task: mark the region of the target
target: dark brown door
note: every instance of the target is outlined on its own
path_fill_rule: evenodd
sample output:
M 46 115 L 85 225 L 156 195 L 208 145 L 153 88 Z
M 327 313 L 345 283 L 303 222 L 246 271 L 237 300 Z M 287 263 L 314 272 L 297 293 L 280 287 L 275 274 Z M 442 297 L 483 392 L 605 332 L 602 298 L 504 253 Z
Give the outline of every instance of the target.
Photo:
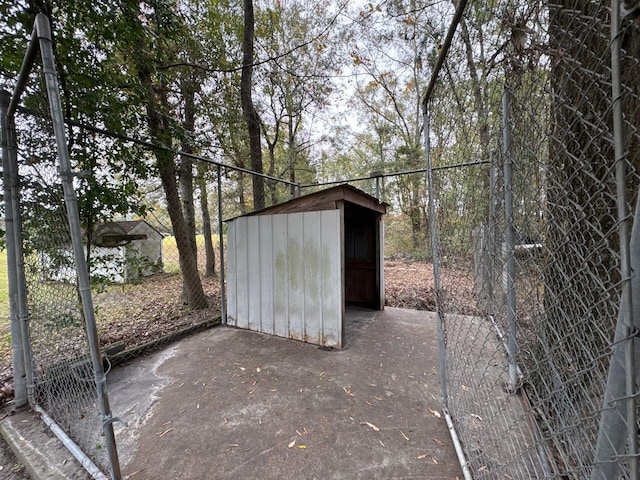
M 376 308 L 377 298 L 377 280 L 375 220 L 366 223 L 350 224 L 345 225 L 346 236 L 345 241 L 345 300 L 349 303 Z

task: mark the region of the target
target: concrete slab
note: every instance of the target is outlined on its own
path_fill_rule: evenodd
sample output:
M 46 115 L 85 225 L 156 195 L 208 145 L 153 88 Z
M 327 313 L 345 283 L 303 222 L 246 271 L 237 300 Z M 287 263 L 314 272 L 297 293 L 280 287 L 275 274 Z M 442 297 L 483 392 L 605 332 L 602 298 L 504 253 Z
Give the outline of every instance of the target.
M 342 350 L 328 350 L 299 342 L 223 326 L 191 336 L 164 350 L 114 369 L 109 375 L 109 393 L 113 414 L 128 423 L 114 423 L 124 478 L 134 480 L 177 479 L 454 479 L 463 477 L 444 419 L 438 414 L 441 405 L 435 316 L 431 313 L 391 308 L 381 312 L 349 308 L 346 329 L 346 347 Z M 37 432 L 24 430 L 29 425 L 48 437 L 45 426 L 29 414 L 11 421 L 12 429 L 28 443 L 40 443 Z M 58 465 L 64 453 L 55 453 L 44 464 Z M 44 473 L 33 478 L 57 478 Z M 64 457 L 63 465 L 73 463 Z
M 33 480 L 84 480 L 88 478 L 88 474 L 39 417 L 35 412 L 25 411 L 5 417 L 0 423 L 0 433 L 12 449 L 16 457 L 25 468 Z M 2 472 L 0 472 L 0 478 L 3 478 Z
M 463 477 L 443 418 L 438 416 L 440 406 L 435 316 L 431 313 L 389 308 L 383 312 L 350 309 L 345 349 L 338 351 L 253 332 L 220 327 L 183 340 L 170 349 L 116 370 L 110 375 L 113 412 L 129 423 L 129 427 L 117 426 L 117 436 L 125 477 L 132 479 L 375 479 L 452 479 Z

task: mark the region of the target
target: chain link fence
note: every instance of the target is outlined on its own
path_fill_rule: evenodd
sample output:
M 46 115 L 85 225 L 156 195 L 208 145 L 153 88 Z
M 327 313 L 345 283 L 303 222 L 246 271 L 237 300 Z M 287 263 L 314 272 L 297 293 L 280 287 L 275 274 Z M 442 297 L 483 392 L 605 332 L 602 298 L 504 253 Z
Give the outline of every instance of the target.
M 465 78 L 463 82 L 447 82 L 444 75 L 429 102 L 433 205 L 436 234 L 434 262 L 439 271 L 437 300 L 444 335 L 445 404 L 456 426 L 472 478 L 637 478 L 637 349 L 628 296 L 631 285 L 629 265 L 637 267 L 638 249 L 633 240 L 629 257 L 629 226 L 639 229 L 635 206 L 639 183 L 640 149 L 640 99 L 637 80 L 640 76 L 640 28 L 633 14 L 617 22 L 610 9 L 599 2 L 519 2 L 503 1 L 472 7 L 485 15 L 463 17 L 445 63 L 446 78 Z M 445 166 L 479 158 L 486 163 L 453 169 Z M 616 65 L 615 46 L 621 45 L 620 66 Z
M 620 35 L 611 36 L 611 10 L 595 2 L 544 3 L 504 1 L 475 4 L 462 19 L 429 106 L 433 252 L 437 306 L 443 334 L 443 396 L 466 457 L 465 469 L 475 478 L 635 478 L 637 474 L 637 360 L 630 320 L 635 297 L 630 270 L 639 268 L 640 244 L 629 240 L 629 225 L 640 236 L 640 222 L 635 221 L 640 159 L 640 99 L 637 82 L 640 77 L 640 27 L 631 15 L 620 20 Z M 31 404 L 40 406 L 102 470 L 108 471 L 110 459 L 103 427 L 113 420 L 105 413 L 96 384 L 96 364 L 85 319 L 83 292 L 77 279 L 72 236 L 55 149 L 50 144 L 48 157 L 35 143 L 52 139 L 51 124 L 40 115 L 17 115 L 20 188 L 19 203 L 27 309 L 13 308 L 12 325 L 25 333 L 26 352 L 19 352 L 33 366 L 15 380 L 26 382 Z M 187 227 L 196 230 L 196 266 L 208 307 L 192 311 L 183 301 L 185 279 L 171 222 L 161 201 L 141 222 L 99 222 L 84 232 L 86 257 L 93 280 L 92 293 L 102 368 L 107 371 L 114 365 L 219 322 L 224 310 L 218 278 L 224 241 L 220 219 L 196 219 Z M 242 182 L 243 172 L 200 167 L 208 162 L 201 158 L 193 166 L 204 178 L 195 195 L 208 200 L 207 186 L 217 191 L 218 205 L 201 204 L 200 213 L 221 211 L 223 181 Z M 142 149 L 137 152 L 152 159 L 154 146 L 101 137 L 95 148 Z M 143 187 L 150 196 L 161 189 L 159 179 L 150 179 Z M 616 41 L 623 47 L 619 69 L 615 61 Z M 136 243 L 156 238 L 155 248 Z M 74 185 L 80 189 L 86 179 L 75 176 Z M 372 190 L 376 176 L 364 180 Z

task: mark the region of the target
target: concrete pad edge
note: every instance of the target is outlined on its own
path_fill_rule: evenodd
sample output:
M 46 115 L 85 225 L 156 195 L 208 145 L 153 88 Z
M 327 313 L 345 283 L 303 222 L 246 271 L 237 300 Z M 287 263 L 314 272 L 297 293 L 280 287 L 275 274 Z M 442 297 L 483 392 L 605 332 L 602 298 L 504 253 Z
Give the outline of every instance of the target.
M 12 450 L 19 462 L 23 464 L 33 480 L 62 480 L 87 478 L 87 471 L 76 461 L 73 456 L 39 419 L 33 411 L 16 413 L 0 421 L 0 433 Z

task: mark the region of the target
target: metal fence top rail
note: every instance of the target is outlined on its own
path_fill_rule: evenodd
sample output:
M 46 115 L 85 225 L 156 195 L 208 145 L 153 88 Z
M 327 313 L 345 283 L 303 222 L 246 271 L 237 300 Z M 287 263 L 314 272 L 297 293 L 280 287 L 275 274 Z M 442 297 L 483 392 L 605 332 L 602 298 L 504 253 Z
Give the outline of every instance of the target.
M 147 140 L 133 137 L 120 133 L 110 131 L 102 128 L 84 124 L 70 119 L 65 119 L 64 122 L 68 125 L 87 130 L 98 134 L 117 139 L 130 142 L 152 149 L 168 151 L 177 155 L 187 157 L 227 169 L 261 177 L 270 180 L 298 187 L 298 183 L 293 182 L 241 167 L 230 165 L 204 156 L 186 152 Z M 22 106 L 17 106 L 16 110 L 24 114 L 45 119 L 50 120 L 50 115 Z
M 373 172 L 368 176 L 358 177 L 333 181 L 321 182 L 300 185 L 300 189 L 322 186 L 341 184 L 350 182 L 370 180 L 380 178 L 400 176 L 426 172 L 430 170 L 435 171 L 459 168 L 471 166 L 490 164 L 492 162 L 488 161 L 478 160 L 478 161 L 431 167 L 432 168 L 422 168 L 388 173 L 378 172 Z

